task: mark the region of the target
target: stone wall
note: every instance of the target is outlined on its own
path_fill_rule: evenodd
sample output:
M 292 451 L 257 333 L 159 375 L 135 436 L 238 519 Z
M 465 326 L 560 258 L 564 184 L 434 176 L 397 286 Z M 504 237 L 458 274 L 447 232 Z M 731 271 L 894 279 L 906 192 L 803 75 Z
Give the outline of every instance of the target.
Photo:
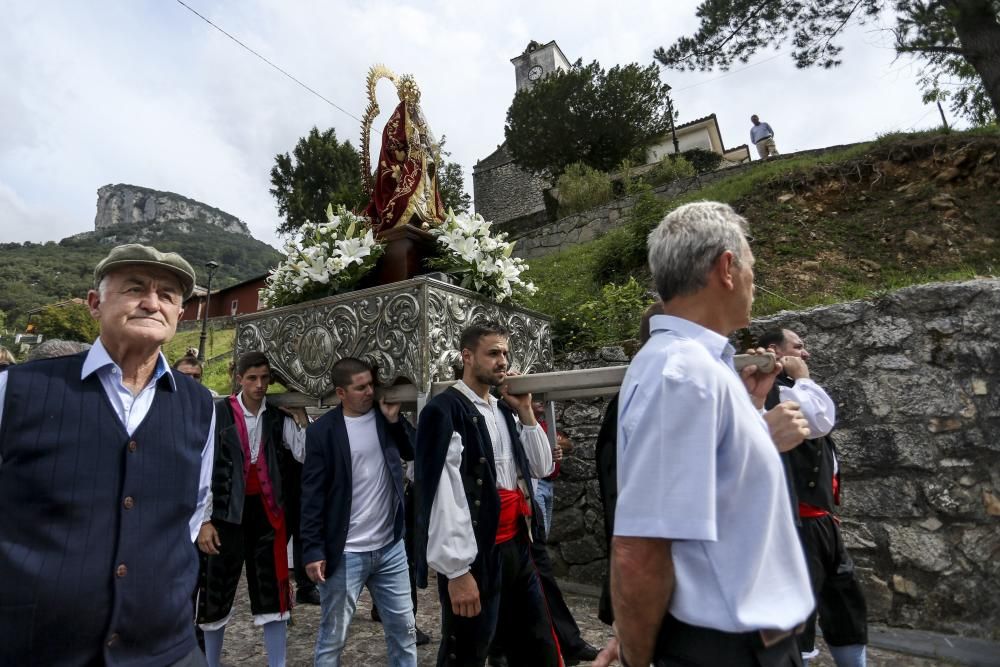
M 909 287 L 875 301 L 852 302 L 798 312 L 784 312 L 752 325 L 754 335 L 769 327 L 789 327 L 801 334 L 812 353 L 809 370 L 838 404 L 838 425 L 834 432 L 844 481 L 842 515 L 845 538 L 867 593 L 870 621 L 981 637 L 1000 638 L 1000 330 L 994 325 L 1000 317 L 1000 279 Z M 551 547 L 560 576 L 593 584 L 599 583 L 606 567 L 601 508 L 593 463 L 595 438 L 606 401 L 572 401 L 560 406 L 558 423 L 577 443 L 576 454 L 563 465 L 565 473 L 557 483 Z M 566 354 L 561 367 L 569 369 L 626 363 L 624 348 Z
M 251 236 L 248 227 L 238 218 L 216 208 L 174 193 L 158 191 L 142 187 L 124 184 L 105 185 L 98 189 L 97 209 L 95 219 L 95 231 L 118 225 L 143 225 L 166 221 L 180 223 L 199 221 L 217 226 L 227 231 Z
M 529 224 L 507 217 L 484 215 L 487 220 L 504 221 L 495 225 L 497 230 L 507 232 L 512 240 L 518 241 L 514 254 L 525 259 L 540 257 L 582 243 L 598 238 L 623 223 L 634 206 L 635 197 L 624 197 L 586 211 L 547 223 L 542 219 L 532 218 Z M 669 199 L 704 187 L 718 181 L 754 168 L 761 161 L 755 161 L 736 165 L 655 187 L 652 193 L 660 199 Z M 771 159 L 786 159 L 793 156 L 814 155 L 844 148 L 844 145 L 802 152 Z M 477 189 L 476 210 L 482 213 Z
M 492 154 L 475 165 L 473 172 L 473 187 L 475 210 L 487 220 L 496 222 L 509 221 L 545 212 L 544 192 L 550 185 L 547 181 L 524 170 L 516 165 L 503 144 Z

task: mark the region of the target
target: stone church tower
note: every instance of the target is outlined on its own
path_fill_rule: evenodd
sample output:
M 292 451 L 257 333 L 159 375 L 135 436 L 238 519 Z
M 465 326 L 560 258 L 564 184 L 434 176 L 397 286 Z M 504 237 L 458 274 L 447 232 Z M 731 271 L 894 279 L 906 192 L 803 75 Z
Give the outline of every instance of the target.
M 552 185 L 545 180 L 521 169 L 514 162 L 504 143 L 491 154 L 477 162 L 473 170 L 474 209 L 486 219 L 504 227 L 536 226 L 546 219 L 543 191 Z M 515 69 L 516 91 L 526 89 L 545 76 L 557 71 L 570 69 L 570 63 L 554 40 L 544 45 L 532 40 L 520 55 L 511 59 Z

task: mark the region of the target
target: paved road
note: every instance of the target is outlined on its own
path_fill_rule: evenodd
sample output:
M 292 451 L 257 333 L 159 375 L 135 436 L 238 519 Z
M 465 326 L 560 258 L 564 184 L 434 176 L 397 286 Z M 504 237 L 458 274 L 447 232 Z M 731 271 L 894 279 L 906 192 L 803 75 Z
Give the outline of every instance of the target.
M 245 583 L 241 583 L 234 617 L 227 629 L 222 662 L 228 667 L 266 667 L 267 663 L 261 631 L 253 626 L 246 595 Z M 371 602 L 366 590 L 362 596 L 350 631 L 342 661 L 343 667 L 377 667 L 386 664 L 386 651 L 381 625 L 370 620 Z M 304 667 L 312 664 L 312 657 L 319 618 L 319 607 L 299 604 L 293 611 L 293 623 L 289 630 L 287 661 L 288 667 Z M 422 667 L 435 665 L 438 638 L 439 607 L 436 595 L 436 586 L 433 581 L 427 589 L 419 592 L 417 625 L 435 639 L 431 644 L 418 648 L 418 664 Z M 567 594 L 566 598 L 586 639 L 596 646 L 602 646 L 610 635 L 605 626 L 597 620 L 597 600 L 590 596 Z M 918 658 L 876 649 L 870 649 L 868 664 L 874 667 L 930 667 L 947 663 Z M 819 659 L 810 663 L 810 667 L 835 667 L 825 651 Z

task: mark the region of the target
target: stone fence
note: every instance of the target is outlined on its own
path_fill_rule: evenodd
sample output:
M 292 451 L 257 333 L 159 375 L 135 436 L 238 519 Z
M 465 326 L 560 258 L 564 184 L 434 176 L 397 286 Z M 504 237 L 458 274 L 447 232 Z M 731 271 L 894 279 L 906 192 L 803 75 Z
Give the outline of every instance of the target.
M 996 639 L 1000 637 L 1000 326 L 1000 279 L 908 287 L 874 301 L 859 301 L 781 314 L 754 323 L 750 330 L 758 336 L 764 328 L 787 327 L 801 334 L 813 355 L 809 362 L 811 373 L 836 401 L 838 424 L 833 434 L 844 479 L 842 514 L 844 534 L 867 594 L 870 621 Z M 551 549 L 558 576 L 599 585 L 606 569 L 602 513 L 594 465 L 595 440 L 607 401 L 595 399 L 567 402 L 559 406 L 557 422 L 576 444 L 575 454 L 566 459 L 556 487 Z M 625 347 L 568 353 L 560 363 L 563 370 L 628 363 Z
M 633 208 L 635 201 L 635 196 L 621 198 L 583 212 L 550 222 L 546 222 L 536 214 L 496 225 L 497 230 L 508 232 L 510 240 L 517 241 L 514 254 L 525 259 L 540 257 L 577 244 L 593 240 L 622 224 Z M 668 199 L 703 188 L 713 183 L 753 169 L 761 161 L 753 161 L 682 179 L 653 188 L 653 194 L 662 199 Z M 794 156 L 815 155 L 844 148 L 846 146 L 835 146 L 826 148 L 800 152 L 770 159 L 783 159 Z

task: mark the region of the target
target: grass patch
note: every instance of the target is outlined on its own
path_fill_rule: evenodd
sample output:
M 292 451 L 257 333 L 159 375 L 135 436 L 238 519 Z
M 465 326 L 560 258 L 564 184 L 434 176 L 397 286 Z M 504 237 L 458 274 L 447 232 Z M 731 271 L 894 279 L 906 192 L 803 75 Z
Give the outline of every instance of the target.
M 1000 130 L 995 126 L 962 132 L 933 131 L 880 137 L 874 141 L 820 154 L 767 161 L 703 188 L 668 200 L 658 199 L 648 187 L 637 192 L 630 215 L 616 228 L 593 241 L 531 261 L 528 275 L 540 289 L 528 305 L 554 317 L 554 346 L 561 351 L 633 337 L 635 328 L 630 319 L 630 305 L 616 310 L 614 302 L 636 293 L 623 290 L 631 279 L 642 288 L 650 286 L 646 257 L 646 237 L 667 211 L 692 201 L 711 200 L 730 203 L 751 222 L 759 288 L 753 316 L 883 295 L 889 291 L 916 284 L 995 275 L 1000 262 L 1000 234 L 995 224 L 996 190 Z M 943 182 L 935 177 L 956 163 L 963 175 Z M 943 194 L 953 199 L 952 211 L 938 201 Z M 602 327 L 594 327 L 594 317 L 602 320 Z
M 205 355 L 207 360 L 232 351 L 234 346 L 235 334 L 235 328 L 216 329 L 209 327 L 207 333 Z M 178 359 L 184 356 L 188 348 L 198 348 L 200 339 L 200 327 L 196 330 L 178 332 L 173 339 L 163 346 L 163 351 L 171 365 Z

